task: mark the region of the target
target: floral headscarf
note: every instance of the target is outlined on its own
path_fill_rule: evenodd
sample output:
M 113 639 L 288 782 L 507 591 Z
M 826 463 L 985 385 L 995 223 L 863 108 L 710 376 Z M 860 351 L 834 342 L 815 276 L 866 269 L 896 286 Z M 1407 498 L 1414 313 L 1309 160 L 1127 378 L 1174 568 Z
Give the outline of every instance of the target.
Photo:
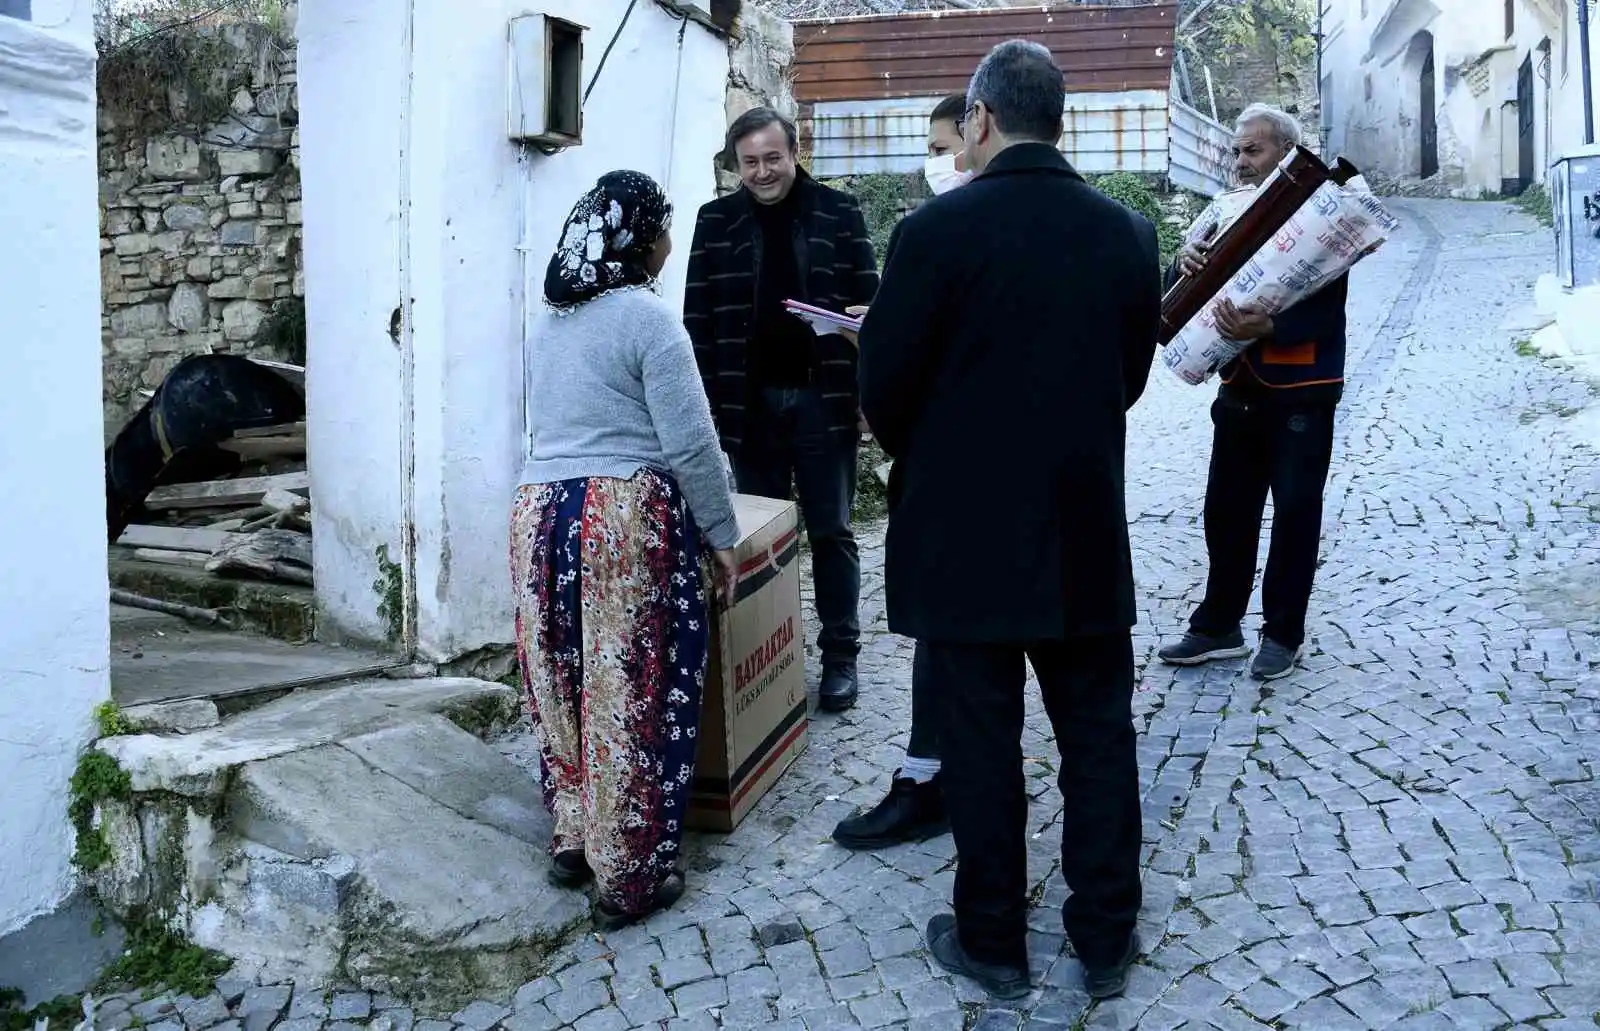
M 672 207 L 661 187 L 651 177 L 631 170 L 606 173 L 577 203 L 567 221 L 559 245 L 548 266 L 544 289 L 547 303 L 557 311 L 570 310 L 607 293 L 621 289 L 654 287 L 654 278 L 646 268 L 647 257 L 670 226 Z

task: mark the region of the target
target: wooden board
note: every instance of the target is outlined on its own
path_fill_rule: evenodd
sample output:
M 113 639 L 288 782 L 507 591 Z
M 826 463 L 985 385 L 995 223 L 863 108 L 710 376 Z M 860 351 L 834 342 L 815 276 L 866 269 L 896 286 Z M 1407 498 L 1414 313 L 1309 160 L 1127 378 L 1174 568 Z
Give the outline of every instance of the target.
M 248 534 L 240 534 L 225 547 L 218 550 L 204 565 L 208 572 L 225 573 L 246 573 L 284 582 L 312 584 L 312 554 L 311 539 L 308 535 L 288 530 L 268 529 Z
M 272 476 L 169 485 L 155 488 L 146 499 L 145 506 L 153 510 L 203 508 L 237 505 L 258 505 L 269 490 L 277 489 L 304 494 L 310 490 L 309 474 L 304 472 Z
M 246 462 L 278 457 L 304 456 L 306 452 L 306 443 L 305 436 L 248 437 L 231 439 L 219 442 L 218 448 L 240 455 Z
M 307 423 L 302 421 L 298 422 L 236 430 L 233 439 L 296 435 L 304 437 L 306 433 Z
M 138 548 L 133 550 L 133 558 L 139 561 L 204 569 L 210 559 L 210 555 L 206 553 L 145 548 Z
M 147 525 L 130 525 L 116 543 L 124 547 L 210 554 L 226 544 L 233 538 L 231 533 L 216 529 L 175 527 Z

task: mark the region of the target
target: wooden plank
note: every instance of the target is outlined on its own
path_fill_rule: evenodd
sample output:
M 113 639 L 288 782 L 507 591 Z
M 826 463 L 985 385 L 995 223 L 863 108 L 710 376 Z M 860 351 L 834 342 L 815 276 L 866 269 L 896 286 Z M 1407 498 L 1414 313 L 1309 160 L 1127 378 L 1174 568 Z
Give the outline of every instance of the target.
M 307 422 L 301 421 L 296 423 L 277 424 L 268 426 L 240 429 L 234 432 L 234 439 L 247 438 L 298 435 L 304 437 L 306 433 Z
M 272 476 L 169 485 L 155 488 L 144 502 L 147 508 L 155 510 L 255 505 L 260 503 L 268 491 L 275 489 L 305 494 L 310 490 L 309 473 L 302 472 Z
M 236 438 L 219 442 L 218 447 L 222 449 L 239 455 L 247 461 L 261 460 L 278 457 L 301 456 L 306 455 L 306 441 L 304 436 L 276 436 Z
M 239 535 L 225 547 L 217 551 L 205 564 L 206 571 L 218 573 L 247 573 L 270 579 L 310 585 L 313 581 L 311 569 L 312 559 L 311 537 L 298 532 L 275 529 L 265 529 L 246 535 Z
M 204 569 L 210 559 L 210 555 L 206 553 L 144 548 L 138 548 L 133 551 L 132 555 L 135 560 L 153 563 Z
M 285 490 L 275 489 L 268 492 L 262 499 L 262 505 L 278 513 L 303 513 L 309 510 L 310 506 L 309 499 Z
M 222 530 L 207 528 L 192 528 L 148 525 L 130 525 L 116 543 L 124 547 L 210 554 L 230 541 L 233 535 Z

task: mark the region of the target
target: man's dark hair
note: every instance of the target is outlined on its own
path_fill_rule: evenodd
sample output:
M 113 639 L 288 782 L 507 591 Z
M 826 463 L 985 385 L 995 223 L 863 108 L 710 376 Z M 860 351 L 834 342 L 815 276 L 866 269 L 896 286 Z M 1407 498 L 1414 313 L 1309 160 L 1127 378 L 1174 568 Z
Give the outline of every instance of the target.
M 779 125 L 783 128 L 791 153 L 798 153 L 799 135 L 795 122 L 774 109 L 767 107 L 757 107 L 748 111 L 735 120 L 728 130 L 725 143 L 725 155 L 731 164 L 737 164 L 737 146 L 742 140 L 773 125 Z
M 991 111 L 1001 134 L 1017 140 L 1056 143 L 1064 132 L 1065 78 L 1049 49 L 1038 43 L 1022 40 L 1012 40 L 996 46 L 983 60 L 972 79 L 966 100 L 969 105 L 981 102 Z
M 965 94 L 954 94 L 944 98 L 934 109 L 929 118 L 930 122 L 948 121 L 960 124 L 967 112 L 967 99 Z

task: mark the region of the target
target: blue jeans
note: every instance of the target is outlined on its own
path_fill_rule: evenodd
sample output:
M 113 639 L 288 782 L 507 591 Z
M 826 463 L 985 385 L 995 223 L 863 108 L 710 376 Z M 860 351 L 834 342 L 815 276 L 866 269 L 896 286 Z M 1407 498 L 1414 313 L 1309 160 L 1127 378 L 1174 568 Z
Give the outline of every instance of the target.
M 856 489 L 857 436 L 830 431 L 821 395 L 810 387 L 759 390 L 748 418 L 743 451 L 733 458 L 736 484 L 740 493 L 785 500 L 793 499 L 797 489 L 799 507 L 812 553 L 816 607 L 821 627 L 818 643 L 824 665 L 853 662 L 859 651 L 860 560 L 850 521 Z

